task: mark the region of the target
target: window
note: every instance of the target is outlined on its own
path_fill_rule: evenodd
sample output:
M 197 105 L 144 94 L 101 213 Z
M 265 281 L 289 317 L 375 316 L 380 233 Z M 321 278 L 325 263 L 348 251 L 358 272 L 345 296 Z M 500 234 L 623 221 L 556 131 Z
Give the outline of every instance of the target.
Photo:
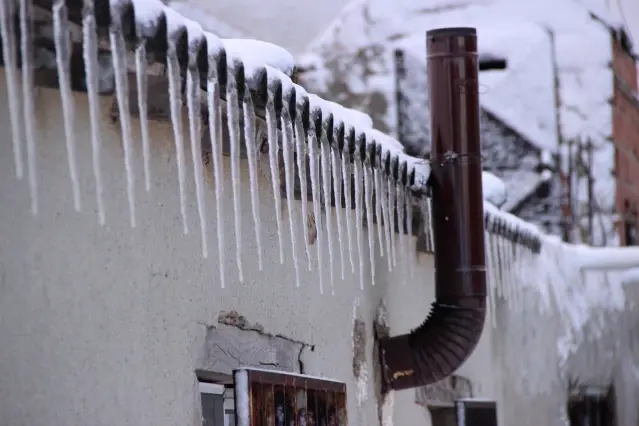
M 623 226 L 624 240 L 626 246 L 635 246 L 639 245 L 639 241 L 637 215 L 636 210 L 630 206 L 630 203 L 626 200 L 624 203 L 624 213 Z
M 497 426 L 497 416 L 496 403 L 492 401 L 484 401 L 468 399 L 456 401 L 457 423 L 458 426 Z
M 456 413 L 454 407 L 439 407 L 429 406 L 428 408 L 431 415 L 431 422 L 432 426 L 457 426 Z
M 233 389 L 222 385 L 210 383 L 200 382 L 199 387 L 201 397 L 203 426 L 235 426 L 234 395 Z
M 344 383 L 301 375 L 267 370 L 249 369 L 235 370 L 234 379 L 236 388 L 238 412 L 236 418 L 238 426 L 347 426 L 346 397 L 346 387 Z
M 582 389 L 580 392 L 572 396 L 568 404 L 568 412 L 571 426 L 611 426 L 615 425 L 614 399 L 614 391 L 611 389 Z

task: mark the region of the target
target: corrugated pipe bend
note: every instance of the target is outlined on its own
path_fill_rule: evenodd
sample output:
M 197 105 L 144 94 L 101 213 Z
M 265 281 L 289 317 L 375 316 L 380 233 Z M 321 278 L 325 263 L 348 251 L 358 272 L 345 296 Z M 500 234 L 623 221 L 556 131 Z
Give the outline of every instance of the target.
M 432 172 L 429 183 L 432 190 L 433 206 L 432 213 L 435 253 L 435 301 L 425 321 L 411 333 L 379 340 L 384 391 L 399 390 L 428 385 L 447 377 L 463 364 L 476 347 L 483 329 L 486 313 L 486 282 L 481 156 L 480 148 L 477 44 L 476 30 L 472 28 L 445 28 L 427 32 L 428 87 L 430 100 L 431 142 L 431 164 Z

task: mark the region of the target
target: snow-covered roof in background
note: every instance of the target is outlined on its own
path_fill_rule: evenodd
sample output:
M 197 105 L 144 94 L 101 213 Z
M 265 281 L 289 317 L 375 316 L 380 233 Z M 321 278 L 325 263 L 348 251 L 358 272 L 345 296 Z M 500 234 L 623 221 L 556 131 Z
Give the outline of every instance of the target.
M 517 170 L 513 171 L 504 171 L 502 178 L 505 183 L 507 197 L 506 202 L 500 207 L 505 211 L 511 211 L 517 207 L 531 195 L 545 181 L 543 173 L 541 174 L 533 171 L 525 170 Z
M 434 27 L 457 26 L 463 25 L 476 27 L 478 32 L 478 54 L 507 59 L 507 68 L 503 70 L 491 70 L 479 72 L 481 106 L 505 124 L 541 150 L 556 150 L 556 130 L 554 110 L 553 78 L 549 39 L 546 31 L 537 25 L 528 22 L 511 19 L 495 23 L 491 18 L 493 13 L 487 9 L 465 8 L 451 12 L 433 15 L 428 24 Z M 421 32 L 398 41 L 395 46 L 411 52 L 416 55 L 424 55 L 425 35 Z
M 568 139 L 587 133 L 595 134 L 604 139 L 611 134 L 611 109 L 607 101 L 612 97 L 613 83 L 609 68 L 611 57 L 610 33 L 602 23 L 592 19 L 590 10 L 586 7 L 596 0 L 580 3 L 573 0 L 539 0 L 534 2 L 506 0 L 435 0 L 424 1 L 402 0 L 356 0 L 347 8 L 339 19 L 308 46 L 309 51 L 321 53 L 322 49 L 341 49 L 345 54 L 375 43 L 393 43 L 414 48 L 417 53 L 424 54 L 425 47 L 424 32 L 430 29 L 443 26 L 473 26 L 478 28 L 479 50 L 503 56 L 508 60 L 508 70 L 482 73 L 482 104 L 508 125 L 540 147 L 556 150 L 556 130 L 553 110 L 554 100 L 551 44 L 547 29 L 551 29 L 555 35 L 560 84 L 562 134 Z M 604 13 L 603 8 L 597 7 L 597 15 L 612 26 L 621 26 L 621 19 L 613 13 Z

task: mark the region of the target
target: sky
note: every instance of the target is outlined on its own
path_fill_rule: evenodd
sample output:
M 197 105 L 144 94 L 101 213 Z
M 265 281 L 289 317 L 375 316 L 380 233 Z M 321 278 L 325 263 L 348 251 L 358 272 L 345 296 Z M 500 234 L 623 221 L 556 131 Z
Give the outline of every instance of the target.
M 639 49 L 639 1 L 635 0 L 619 0 L 622 10 L 630 30 L 634 43 L 635 49 Z M 612 1 L 614 0 L 607 0 Z

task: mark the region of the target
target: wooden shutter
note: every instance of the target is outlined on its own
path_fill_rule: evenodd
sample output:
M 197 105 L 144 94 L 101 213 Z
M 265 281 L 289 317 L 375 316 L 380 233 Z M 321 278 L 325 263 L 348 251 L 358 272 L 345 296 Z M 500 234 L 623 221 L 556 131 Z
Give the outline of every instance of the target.
M 308 425 L 347 426 L 346 397 L 346 385 L 341 382 L 302 375 L 276 371 L 245 368 L 234 371 L 234 375 L 236 410 L 236 425 L 241 426 L 297 426 Z M 237 408 L 241 399 L 241 408 Z

